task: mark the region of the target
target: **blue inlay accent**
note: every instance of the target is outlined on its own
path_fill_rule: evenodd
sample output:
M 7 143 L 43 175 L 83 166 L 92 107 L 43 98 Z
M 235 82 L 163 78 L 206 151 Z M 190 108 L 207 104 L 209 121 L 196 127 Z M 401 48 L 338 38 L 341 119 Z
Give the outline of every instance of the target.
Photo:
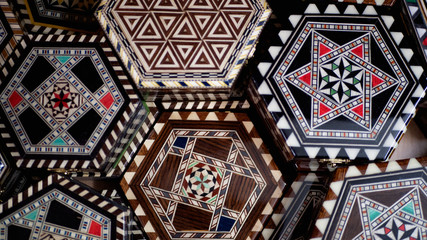
M 173 146 L 178 147 L 184 149 L 185 149 L 185 147 L 187 143 L 188 138 L 186 137 L 177 137 L 177 139 L 175 141 Z
M 71 56 L 56 56 L 57 59 L 63 64 L 71 58 Z
M 217 231 L 230 231 L 233 226 L 235 222 L 235 220 L 221 216 L 217 229 Z
M 61 138 L 57 138 L 57 139 L 53 141 L 51 145 L 58 146 L 64 146 L 69 145 Z

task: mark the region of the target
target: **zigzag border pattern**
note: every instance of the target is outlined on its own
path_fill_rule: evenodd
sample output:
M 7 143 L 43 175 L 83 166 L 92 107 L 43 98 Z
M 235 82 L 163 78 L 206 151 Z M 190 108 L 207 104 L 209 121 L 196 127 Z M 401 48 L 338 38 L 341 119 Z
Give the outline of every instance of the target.
M 158 122 L 154 125 L 153 130 L 145 141 L 132 163 L 131 163 L 120 184 L 133 209 L 140 220 L 149 238 L 155 239 L 159 238 L 150 220 L 142 208 L 141 204 L 136 197 L 129 185 L 133 180 L 136 175 L 136 171 L 143 163 L 146 155 L 161 131 L 168 120 L 189 120 L 212 121 L 228 121 L 233 122 L 242 121 L 245 127 L 263 158 L 271 171 L 277 184 L 277 187 L 258 219 L 257 224 L 251 229 L 250 234 L 246 237 L 249 239 L 258 239 L 264 226 L 270 218 L 276 205 L 279 204 L 279 200 L 282 196 L 285 184 L 280 171 L 274 162 L 271 155 L 267 151 L 261 139 L 256 132 L 255 127 L 246 114 L 229 112 L 167 112 L 163 113 Z
M 4 212 L 12 208 L 26 199 L 41 191 L 45 188 L 54 184 L 60 185 L 68 190 L 72 191 L 73 193 L 78 194 L 81 198 L 86 199 L 108 212 L 116 216 L 116 239 L 124 239 L 123 233 L 127 232 L 127 226 L 129 215 L 129 210 L 108 199 L 105 198 L 98 194 L 92 192 L 71 180 L 56 174 L 53 174 L 35 184 L 31 186 L 27 189 L 10 199 L 6 202 L 0 205 L 0 212 Z
M 306 153 L 297 157 L 320 158 L 325 158 L 320 154 L 327 154 L 329 159 L 339 158 L 376 160 L 378 156 L 384 156 L 388 157 L 397 146 L 397 142 L 405 131 L 407 125 L 414 116 L 415 112 L 415 107 L 425 95 L 425 86 L 418 85 L 407 104 L 403 109 L 402 113 L 395 122 L 390 134 L 384 138 L 381 148 L 376 147 L 364 146 L 363 149 L 355 147 L 344 148 L 338 147 L 304 147 L 295 135 L 283 110 L 279 107 L 274 95 L 271 87 L 267 81 L 253 79 L 259 93 L 251 97 L 257 99 L 258 94 L 264 101 L 269 114 L 276 124 L 274 131 L 279 131 L 286 142 L 293 152 Z M 278 36 L 283 45 L 277 46 L 271 46 L 269 49 L 270 56 L 269 61 L 259 62 L 257 74 L 263 79 L 274 65 L 274 61 L 285 45 L 289 44 L 289 40 L 293 32 L 299 24 L 304 15 L 316 14 L 333 15 L 377 16 L 380 10 L 378 6 L 362 5 L 349 5 L 345 8 L 339 8 L 334 4 L 330 4 L 321 12 L 316 4 L 310 2 L 305 10 L 302 10 L 300 14 L 296 13 L 293 15 L 289 16 L 289 28 L 283 28 L 279 30 Z M 410 67 L 415 78 L 420 81 L 425 81 L 426 72 L 423 67 L 415 64 L 421 64 L 413 56 L 416 51 L 406 47 L 398 47 Z M 403 45 L 407 38 L 403 33 L 395 31 L 394 24 L 399 21 L 390 16 L 384 16 L 380 16 L 390 32 L 392 38 L 397 46 Z
M 130 103 L 126 108 L 119 120 L 119 124 L 115 126 L 103 145 L 94 159 L 90 160 L 79 160 L 67 159 L 63 160 L 51 159 L 23 159 L 15 143 L 4 124 L 0 124 L 0 131 L 7 144 L 7 145 L 16 161 L 17 167 L 32 168 L 63 168 L 72 170 L 94 168 L 101 172 L 110 171 L 110 176 L 115 175 L 120 175 L 126 167 L 134 155 L 136 151 L 138 141 L 142 141 L 152 123 L 156 113 L 152 114 L 148 119 L 150 109 L 141 104 L 141 100 L 138 93 L 130 82 L 113 50 L 109 45 L 106 39 L 102 34 L 97 36 L 89 35 L 83 35 L 79 36 L 71 35 L 29 35 L 19 44 L 20 48 L 25 49 L 32 43 L 42 42 L 81 43 L 98 43 L 102 48 L 125 90 L 130 99 Z M 121 134 L 129 130 L 135 131 L 139 129 L 139 133 L 127 134 Z M 119 167 L 117 171 L 108 168 L 114 167 L 116 162 Z M 10 67 L 14 66 L 16 62 L 13 62 Z M 115 144 L 122 142 L 127 144 Z M 117 147 L 116 151 L 111 147 Z

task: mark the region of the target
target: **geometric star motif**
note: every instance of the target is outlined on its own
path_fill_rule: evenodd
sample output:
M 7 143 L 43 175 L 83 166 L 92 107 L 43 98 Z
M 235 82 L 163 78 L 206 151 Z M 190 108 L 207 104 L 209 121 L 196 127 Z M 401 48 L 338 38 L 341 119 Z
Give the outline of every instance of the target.
M 7 113 L 7 118 L 12 127 L 22 133 L 17 137 L 24 151 L 28 154 L 56 154 L 60 153 L 75 154 L 92 154 L 104 135 L 109 133 L 108 127 L 118 120 L 118 116 L 127 103 L 123 90 L 119 88 L 103 61 L 103 55 L 98 52 L 96 48 L 50 47 L 52 48 L 33 47 L 30 53 L 25 57 L 24 61 L 19 67 L 19 74 L 15 74 L 0 95 L 0 104 L 4 113 Z M 54 146 L 56 151 L 51 151 Z
M 187 170 L 184 182 L 182 191 L 186 193 L 190 197 L 191 197 L 205 201 L 210 202 L 214 201 L 219 191 L 221 185 L 222 175 L 221 171 L 217 168 L 195 161 L 193 161 Z
M 390 49 L 382 38 L 377 37 L 380 33 L 376 25 L 368 24 L 363 26 L 354 24 L 336 23 L 320 23 L 316 21 L 308 21 L 303 27 L 293 44 L 272 76 L 280 89 L 305 137 L 316 137 L 321 136 L 371 139 L 376 137 L 386 121 L 400 96 L 408 85 L 408 80 L 402 73 L 402 69 L 396 62 L 394 56 L 390 53 Z M 372 107 L 379 95 L 388 94 L 392 88 L 394 92 L 389 103 L 385 106 L 381 115 L 381 120 L 373 119 Z M 335 119 L 346 118 L 361 130 L 347 129 L 331 129 Z M 311 110 L 308 116 L 302 113 L 309 111 L 300 106 L 298 94 L 310 99 Z M 385 66 L 378 62 L 373 49 L 384 52 L 386 64 L 390 66 L 392 70 L 382 70 Z M 331 39 L 338 40 L 340 35 L 347 39 L 337 43 Z M 309 52 L 303 59 L 299 56 Z M 327 32 L 334 31 L 333 36 Z M 353 32 L 357 32 L 356 36 Z
M 414 240 L 419 239 L 418 236 L 418 229 L 413 225 L 412 225 L 405 221 L 397 218 L 392 218 L 387 222 L 380 228 L 375 231 L 375 234 L 376 238 L 380 239 L 389 240 Z
M 40 101 L 46 109 L 58 122 L 58 123 L 62 123 L 68 116 L 73 114 L 83 103 L 83 98 L 73 86 L 69 84 L 69 82 L 64 79 L 60 79 L 60 80 L 50 87 L 43 95 L 40 99 Z
M 412 240 L 419 239 L 418 236 L 425 235 L 427 226 L 427 221 L 422 218 L 422 210 L 420 206 L 420 197 L 416 187 L 409 192 L 397 202 L 388 207 L 378 202 L 363 196 L 357 196 L 360 203 L 360 211 L 364 217 L 361 218 L 364 228 L 364 232 L 360 233 L 358 236 L 369 238 L 391 240 Z M 374 235 L 370 235 L 372 231 Z
M 426 216 L 427 192 L 425 171 L 416 169 L 411 171 L 403 171 L 393 176 L 386 175 L 365 179 L 361 177 L 346 180 L 345 184 L 349 187 L 339 194 L 343 196 L 336 207 L 333 219 L 329 228 L 326 239 L 375 239 L 398 240 L 403 239 L 407 240 L 426 239 L 427 235 L 427 221 Z
M 361 96 L 363 91 L 363 87 L 362 82 L 363 72 L 361 68 L 342 57 L 340 57 L 320 67 L 321 73 L 320 88 L 321 92 L 335 100 L 338 104 L 342 104 L 355 98 Z
M 137 188 L 145 195 L 162 225 L 165 226 L 168 236 L 172 239 L 189 239 L 196 236 L 201 239 L 207 237 L 214 239 L 234 239 L 247 219 L 248 213 L 260 198 L 260 194 L 266 186 L 266 182 L 254 162 L 253 158 L 246 148 L 241 139 L 241 129 L 214 129 L 210 130 L 185 128 L 181 127 L 177 128 L 171 127 L 171 131 L 162 148 L 150 161 L 154 161 L 147 173 L 142 179 Z M 183 212 L 187 210 L 196 213 L 195 219 L 184 220 L 192 227 L 182 227 L 183 218 L 189 219 Z M 230 200 L 237 192 L 242 191 L 249 193 L 241 196 L 238 201 Z
M 370 42 L 369 33 L 368 33 L 341 46 L 333 42 L 316 31 L 313 31 L 314 38 L 312 48 L 313 68 L 309 65 L 305 65 L 297 70 L 297 71 L 285 76 L 284 79 L 290 82 L 310 95 L 314 92 L 320 93 L 312 97 L 313 107 L 319 111 L 313 111 L 314 115 L 312 119 L 312 128 L 318 127 L 340 116 L 343 116 L 368 130 L 371 128 L 370 107 L 367 103 L 371 95 L 374 96 L 396 85 L 397 81 L 379 68 L 373 65 L 369 62 L 370 56 L 369 48 Z M 378 77 L 374 72 L 381 73 L 382 77 Z M 309 91 L 306 85 L 301 85 L 301 81 L 308 85 Z M 298 77 L 300 72 L 303 73 L 303 77 Z M 320 75 L 320 79 L 315 78 Z M 381 85 L 380 89 L 377 85 Z

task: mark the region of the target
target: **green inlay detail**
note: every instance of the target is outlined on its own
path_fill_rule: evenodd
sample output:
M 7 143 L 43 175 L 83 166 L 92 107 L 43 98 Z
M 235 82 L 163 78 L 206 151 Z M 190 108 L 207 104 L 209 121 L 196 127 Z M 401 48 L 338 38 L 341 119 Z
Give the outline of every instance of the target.
M 205 182 L 207 180 L 208 176 L 207 174 L 206 176 L 204 176 L 202 181 Z
M 405 0 L 408 2 L 412 3 L 416 3 L 418 1 L 416 0 Z
M 191 167 L 195 166 L 198 162 L 193 161 L 195 162 L 190 163 L 189 167 Z
M 332 70 L 336 70 L 339 66 L 334 63 L 332 63 Z
M 356 78 L 353 78 L 353 84 L 357 84 L 360 83 L 360 80 Z
M 411 202 L 409 202 L 406 206 L 402 208 L 402 211 L 404 211 L 412 215 L 416 214 L 415 213 L 414 208 L 414 204 L 412 200 Z
M 344 94 L 350 97 L 351 96 L 351 92 L 352 91 L 348 90 L 344 92 Z
M 331 89 L 331 95 L 333 95 L 337 93 L 337 91 L 333 89 Z
M 368 213 L 370 222 L 371 221 L 378 217 L 380 214 L 381 216 L 381 212 L 378 211 L 374 209 L 368 207 Z
M 57 139 L 53 141 L 51 145 L 64 146 L 69 145 L 61 138 L 57 138 Z
M 352 66 L 350 65 L 346 67 L 345 70 L 349 71 L 350 73 L 352 70 Z
M 325 82 L 329 82 L 329 76 L 326 76 L 321 79 L 325 81 Z
M 218 168 L 216 168 L 217 172 L 222 179 L 223 175 L 220 169 Z
M 38 215 L 38 211 L 40 210 L 37 209 L 35 210 L 34 210 L 27 214 L 24 218 L 30 220 L 35 221 Z
M 207 202 L 210 203 L 214 202 L 216 200 L 217 196 L 214 196 L 214 197 L 208 200 Z
M 181 191 L 184 196 L 188 196 L 188 195 L 183 187 L 182 186 Z
M 56 56 L 57 59 L 63 64 L 71 58 L 71 56 Z

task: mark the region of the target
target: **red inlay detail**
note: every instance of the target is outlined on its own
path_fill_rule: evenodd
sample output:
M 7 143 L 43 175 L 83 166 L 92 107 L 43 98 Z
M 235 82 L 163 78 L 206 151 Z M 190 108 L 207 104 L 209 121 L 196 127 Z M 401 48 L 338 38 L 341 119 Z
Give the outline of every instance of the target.
M 423 45 L 426 46 L 427 46 L 427 36 L 423 41 Z
M 88 233 L 93 235 L 100 236 L 101 236 L 101 224 L 97 223 L 99 222 L 91 221 L 89 229 L 89 232 Z
M 359 45 L 358 47 L 352 49 L 351 52 L 360 57 L 363 58 L 363 45 Z
M 10 103 L 13 108 L 17 105 L 22 101 L 22 98 L 15 90 L 9 98 L 9 101 Z
M 319 111 L 320 115 L 321 116 L 331 111 L 332 109 L 322 103 L 320 103 Z
M 351 108 L 352 111 L 358 115 L 363 118 L 364 116 L 364 111 L 363 104 L 362 104 L 358 106 L 353 108 L 352 110 Z
M 391 229 L 390 229 L 386 227 L 385 228 L 385 234 L 389 234 L 387 233 L 391 232 Z
M 103 105 L 108 109 L 109 109 L 114 102 L 114 100 L 111 94 L 112 93 L 108 93 L 100 100 Z
M 405 231 L 405 226 L 403 223 L 400 227 L 399 225 L 399 230 L 404 231 Z
M 311 86 L 311 74 L 310 72 L 308 73 L 303 75 L 299 77 L 300 80 Z
M 412 237 L 410 237 L 410 240 L 418 240 L 416 238 Z
M 372 87 L 375 87 L 383 83 L 384 81 L 385 80 L 381 79 L 378 77 L 374 75 L 372 75 Z
M 319 55 L 319 56 L 323 56 L 323 55 L 328 53 L 332 51 L 332 49 L 321 43 L 320 42 Z

